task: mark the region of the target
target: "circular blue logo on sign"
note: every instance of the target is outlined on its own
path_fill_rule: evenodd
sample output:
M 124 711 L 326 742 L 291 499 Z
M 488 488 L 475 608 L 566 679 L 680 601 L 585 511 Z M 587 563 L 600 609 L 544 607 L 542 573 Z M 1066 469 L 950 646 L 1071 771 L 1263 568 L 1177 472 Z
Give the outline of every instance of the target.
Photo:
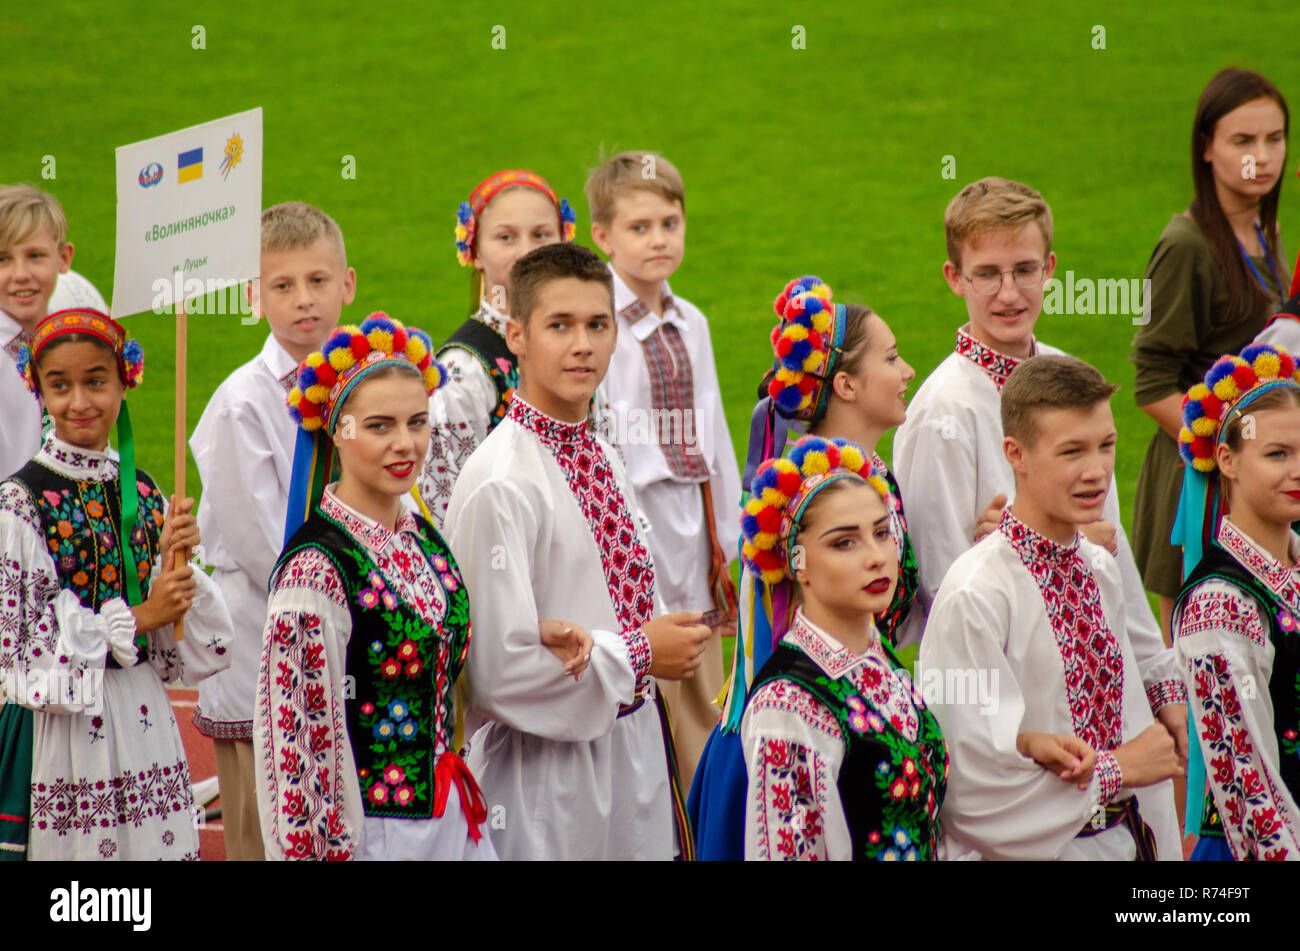
M 161 164 L 153 162 L 141 169 L 138 175 L 138 181 L 141 186 L 147 188 L 157 184 L 163 179 L 163 168 Z

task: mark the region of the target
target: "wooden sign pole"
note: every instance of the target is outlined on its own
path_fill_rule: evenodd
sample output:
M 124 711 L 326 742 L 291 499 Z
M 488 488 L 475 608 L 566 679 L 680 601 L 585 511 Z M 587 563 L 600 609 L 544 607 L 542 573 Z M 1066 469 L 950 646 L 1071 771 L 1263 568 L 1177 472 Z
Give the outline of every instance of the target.
M 176 375 L 175 392 L 174 443 L 174 477 L 173 481 L 175 497 L 178 505 L 186 496 L 187 456 L 187 418 L 186 407 L 187 385 L 187 321 L 183 292 L 175 306 L 176 331 L 175 354 L 175 369 Z M 190 553 L 186 550 L 174 550 L 173 567 L 178 567 L 189 560 Z M 174 630 L 175 641 L 182 641 L 184 634 L 184 616 L 175 621 Z

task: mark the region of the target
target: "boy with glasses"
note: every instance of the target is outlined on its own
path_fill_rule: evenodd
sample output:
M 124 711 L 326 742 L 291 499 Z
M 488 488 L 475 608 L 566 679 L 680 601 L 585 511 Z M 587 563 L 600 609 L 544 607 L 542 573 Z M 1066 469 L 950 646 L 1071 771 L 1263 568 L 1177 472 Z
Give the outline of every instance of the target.
M 1002 451 L 1001 390 L 1013 370 L 1029 357 L 1064 353 L 1035 339 L 1033 331 L 1043 305 L 1044 285 L 1056 268 L 1056 255 L 1051 251 L 1052 223 L 1050 208 L 1038 192 L 1021 183 L 991 176 L 967 186 L 950 202 L 944 217 L 948 258 L 942 270 L 952 292 L 965 301 L 970 322 L 957 330 L 955 349 L 924 382 L 909 406 L 906 421 L 896 432 L 892 464 L 901 489 L 921 574 L 916 602 L 928 615 L 941 581 L 957 558 L 999 525 L 1003 509 L 1015 496 L 1014 474 Z M 1146 597 L 1119 514 L 1118 497 L 1112 481 L 1097 521 L 1079 526 L 1084 535 L 1116 559 L 1121 580 L 1125 624 L 1152 711 L 1175 738 L 1180 758 L 1187 753 L 1186 692 Z

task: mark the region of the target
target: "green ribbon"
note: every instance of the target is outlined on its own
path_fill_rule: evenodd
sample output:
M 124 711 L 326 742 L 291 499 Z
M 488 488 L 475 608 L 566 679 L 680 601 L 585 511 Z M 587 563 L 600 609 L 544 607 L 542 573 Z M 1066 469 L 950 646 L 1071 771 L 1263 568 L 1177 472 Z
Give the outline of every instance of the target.
M 132 606 L 140 604 L 143 600 L 139 581 L 138 566 L 132 544 L 132 539 L 138 522 L 139 508 L 139 497 L 133 435 L 128 407 L 124 400 L 116 425 L 116 431 L 119 455 L 120 512 L 121 516 L 120 535 L 127 604 Z M 139 632 L 134 641 L 142 649 L 147 644 L 145 632 Z

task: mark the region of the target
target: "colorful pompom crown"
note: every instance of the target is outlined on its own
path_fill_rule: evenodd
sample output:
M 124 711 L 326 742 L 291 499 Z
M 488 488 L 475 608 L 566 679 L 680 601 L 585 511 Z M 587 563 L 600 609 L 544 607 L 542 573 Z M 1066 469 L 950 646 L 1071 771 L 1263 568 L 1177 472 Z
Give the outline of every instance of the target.
M 59 311 L 48 316 L 38 324 L 29 342 L 20 347 L 17 356 L 17 368 L 30 391 L 39 397 L 35 368 L 44 349 L 54 340 L 63 335 L 75 333 L 92 336 L 106 344 L 114 353 L 124 385 L 128 390 L 142 383 L 144 370 L 144 357 L 142 348 L 136 340 L 127 337 L 125 329 L 106 314 L 87 308 L 75 308 Z
M 885 500 L 887 511 L 891 510 L 890 490 L 885 480 L 874 466 L 874 461 L 858 444 L 845 440 L 807 436 L 796 442 L 787 457 L 765 460 L 756 472 L 741 516 L 743 561 L 746 568 L 763 582 L 773 584 L 793 575 L 794 546 L 806 508 L 816 493 L 838 479 L 850 478 L 868 482 Z
M 776 358 L 767 391 L 777 411 L 788 418 L 816 420 L 824 414 L 830 393 L 829 383 L 836 358 L 842 351 L 846 314 L 844 306 L 833 303 L 831 288 L 817 276 L 806 276 L 789 282 L 774 303 L 774 309 L 781 322 L 772 330 L 771 339 Z
M 1217 465 L 1215 455 L 1217 446 L 1222 439 L 1225 425 L 1232 413 L 1242 408 L 1267 389 L 1283 385 L 1300 386 L 1300 375 L 1294 359 L 1285 349 L 1264 344 L 1251 344 L 1238 355 L 1223 355 L 1211 366 L 1202 383 L 1195 384 L 1184 397 L 1182 405 L 1183 424 L 1179 438 L 1179 452 L 1185 462 L 1199 472 L 1206 473 L 1214 471 Z
M 287 398 L 290 415 L 303 430 L 311 432 L 324 428 L 327 433 L 333 433 L 338 411 L 355 385 L 374 369 L 391 362 L 409 364 L 419 371 L 427 391 L 430 395 L 446 381 L 446 371 L 433 357 L 431 338 L 423 330 L 408 327 L 384 313 L 376 312 L 365 319 L 360 326 L 346 325 L 334 330 L 319 351 L 310 355 L 299 367 L 297 383 Z
M 566 198 L 558 197 L 554 190 L 544 178 L 529 170 L 502 170 L 482 181 L 473 191 L 467 201 L 463 201 L 458 208 L 455 232 L 455 244 L 459 263 L 463 266 L 472 266 L 475 260 L 474 250 L 478 223 L 484 208 L 500 192 L 507 188 L 519 186 L 531 187 L 545 195 L 557 208 L 562 242 L 572 242 L 576 232 L 576 214 Z

